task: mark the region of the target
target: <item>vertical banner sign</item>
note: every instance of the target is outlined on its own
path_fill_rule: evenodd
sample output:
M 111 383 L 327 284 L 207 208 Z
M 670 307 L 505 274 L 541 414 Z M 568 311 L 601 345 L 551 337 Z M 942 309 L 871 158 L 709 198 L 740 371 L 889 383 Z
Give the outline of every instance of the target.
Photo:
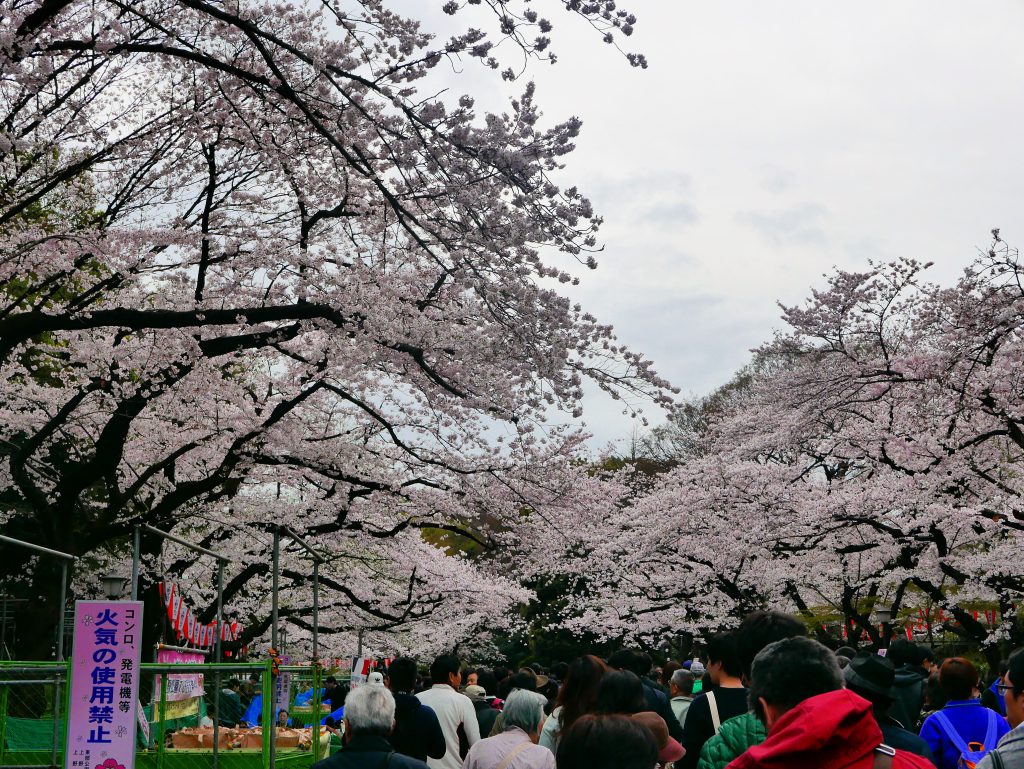
M 275 695 L 276 711 L 274 715 L 275 726 L 279 715 L 282 710 L 286 711 L 290 710 L 291 673 L 282 671 L 277 676 L 274 683 L 275 687 Z
M 65 769 L 134 769 L 135 748 L 143 602 L 121 601 L 77 601 L 75 605 L 74 636 L 65 758 Z

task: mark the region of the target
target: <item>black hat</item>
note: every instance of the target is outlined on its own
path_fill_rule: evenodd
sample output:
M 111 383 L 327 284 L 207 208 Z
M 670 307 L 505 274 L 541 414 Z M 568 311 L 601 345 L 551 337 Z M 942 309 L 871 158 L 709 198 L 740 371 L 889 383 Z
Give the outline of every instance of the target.
M 895 667 L 892 661 L 884 657 L 872 654 L 862 654 L 855 657 L 845 669 L 844 674 L 847 686 L 855 691 L 863 691 L 891 700 L 895 699 L 894 689 Z

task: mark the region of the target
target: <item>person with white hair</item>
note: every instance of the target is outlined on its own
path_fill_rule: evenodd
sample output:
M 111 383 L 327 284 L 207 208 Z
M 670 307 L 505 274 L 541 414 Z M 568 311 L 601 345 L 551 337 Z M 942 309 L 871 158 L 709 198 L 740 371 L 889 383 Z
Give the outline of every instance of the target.
M 427 765 L 420 760 L 397 753 L 388 740 L 394 726 L 395 701 L 391 692 L 382 685 L 369 683 L 353 689 L 346 698 L 343 721 L 344 725 L 344 746 L 339 752 L 313 765 L 313 769 L 378 769 L 386 765 L 390 769 L 427 769 Z
M 503 710 L 503 732 L 481 740 L 471 747 L 463 764 L 463 769 L 556 769 L 555 757 L 549 749 L 536 744 L 545 719 L 544 708 L 547 699 L 541 694 L 523 689 L 517 689 L 512 692 L 505 702 Z

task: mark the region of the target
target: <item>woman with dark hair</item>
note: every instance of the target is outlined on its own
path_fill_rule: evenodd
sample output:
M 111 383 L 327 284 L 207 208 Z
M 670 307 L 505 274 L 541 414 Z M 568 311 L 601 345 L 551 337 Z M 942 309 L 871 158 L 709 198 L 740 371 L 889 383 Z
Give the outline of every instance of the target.
M 979 674 L 974 664 L 964 658 L 951 658 L 944 661 L 939 672 L 939 684 L 947 700 L 946 705 L 926 718 L 921 730 L 921 736 L 929 745 L 936 759 L 938 769 L 957 769 L 962 755 L 967 760 L 978 761 L 982 753 L 993 750 L 1001 737 L 1009 731 L 1009 724 L 995 712 L 984 707 L 974 695 L 979 682 Z M 974 757 L 967 752 L 978 755 Z
M 602 677 L 598 688 L 595 706 L 595 712 L 602 714 L 622 714 L 629 715 L 648 710 L 642 682 L 636 674 L 629 671 L 613 671 Z
M 636 674 L 629 671 L 613 671 L 602 677 L 598 689 L 595 709 L 598 714 L 628 716 L 635 720 L 648 725 L 656 725 L 656 745 L 658 749 L 656 757 L 659 766 L 671 764 L 684 757 L 685 751 L 679 742 L 670 736 L 667 722 L 659 713 L 649 710 L 642 681 Z M 669 717 L 675 718 L 670 711 Z
M 564 682 L 557 696 L 555 708 L 545 723 L 539 739 L 539 744 L 555 753 L 561 735 L 584 714 L 594 711 L 596 705 L 598 688 L 602 679 L 609 671 L 607 664 L 595 655 L 585 655 L 576 659 L 569 665 Z
M 659 748 L 653 733 L 641 723 L 626 716 L 616 715 L 583 715 L 568 729 L 560 741 L 557 753 L 557 769 L 653 769 L 658 761 Z

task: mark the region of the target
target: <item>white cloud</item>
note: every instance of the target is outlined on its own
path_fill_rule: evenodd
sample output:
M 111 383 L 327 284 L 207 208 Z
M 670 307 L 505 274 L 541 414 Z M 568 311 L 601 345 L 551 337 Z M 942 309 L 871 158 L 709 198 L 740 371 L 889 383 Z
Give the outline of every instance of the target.
M 827 237 L 824 226 L 820 223 L 826 212 L 824 208 L 818 205 L 807 203 L 780 210 L 764 211 L 740 211 L 736 216 L 737 221 L 750 227 L 762 235 L 767 241 L 776 246 L 787 247 L 797 243 L 822 245 L 826 243 Z
M 615 325 L 622 340 L 653 357 L 658 369 L 686 392 L 703 392 L 727 380 L 779 323 L 776 302 L 799 303 L 834 265 L 862 269 L 868 260 L 912 256 L 936 262 L 931 279 L 952 280 L 998 225 L 1009 241 L 1024 244 L 1024 227 L 1014 230 L 1024 203 L 1018 170 L 1024 166 L 1024 145 L 1017 136 L 1024 121 L 1024 101 L 1016 96 L 1024 76 L 1024 52 L 1006 33 L 1024 27 L 1024 3 L 994 0 L 981 6 L 948 0 L 843 3 L 797 0 L 775 3 L 752 0 L 692 3 L 622 0 L 640 18 L 629 47 L 644 51 L 652 65 L 646 72 L 632 69 L 588 30 L 551 3 L 557 66 L 534 65 L 539 100 L 549 121 L 579 115 L 585 127 L 563 177 L 590 196 L 606 221 L 598 271 L 577 270 L 583 283 L 572 294 L 602 319 Z M 632 429 L 617 405 L 589 395 L 586 418 L 599 443 L 629 436 Z M 488 83 L 485 96 L 498 109 L 501 93 Z M 408 12 L 419 15 L 425 4 L 407 0 Z

